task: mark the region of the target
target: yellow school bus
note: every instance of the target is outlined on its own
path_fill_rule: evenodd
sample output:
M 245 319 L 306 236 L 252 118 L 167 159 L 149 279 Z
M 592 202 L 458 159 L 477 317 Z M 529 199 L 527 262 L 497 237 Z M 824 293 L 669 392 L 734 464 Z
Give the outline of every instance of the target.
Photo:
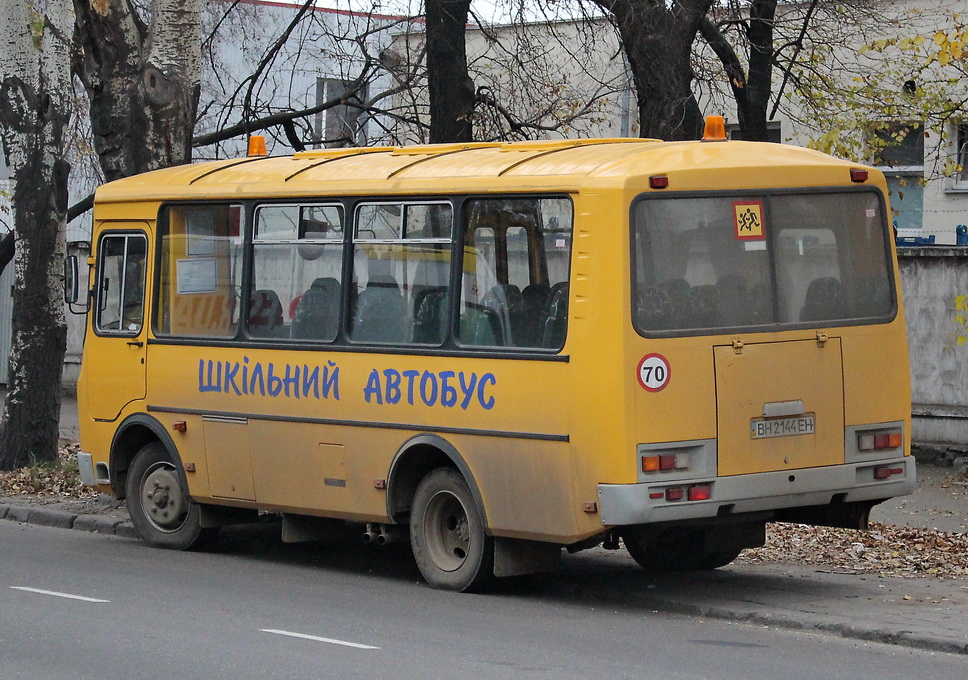
M 648 569 L 702 569 L 723 566 L 747 547 L 763 545 L 767 521 L 864 527 L 872 505 L 914 489 L 907 348 L 885 180 L 877 170 L 787 145 L 730 141 L 715 135 L 696 142 L 606 139 L 317 150 L 286 157 L 251 157 L 171 168 L 106 184 L 96 195 L 88 327 L 79 390 L 82 477 L 127 502 L 134 525 L 149 544 L 181 550 L 202 545 L 222 526 L 276 512 L 286 541 L 316 540 L 351 526 L 374 545 L 408 537 L 420 572 L 433 587 L 474 591 L 497 577 L 552 569 L 565 549 L 623 546 Z

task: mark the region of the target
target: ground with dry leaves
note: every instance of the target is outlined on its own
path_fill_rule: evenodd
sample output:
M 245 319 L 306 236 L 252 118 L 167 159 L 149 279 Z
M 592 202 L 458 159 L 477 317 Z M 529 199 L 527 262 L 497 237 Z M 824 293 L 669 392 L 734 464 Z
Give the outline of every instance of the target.
M 872 523 L 870 531 L 861 531 L 779 523 L 768 525 L 767 546 L 744 551 L 737 562 L 751 564 L 799 564 L 842 573 L 872 573 L 887 576 L 968 579 L 968 533 L 952 533 L 923 528 Z M 106 503 L 95 490 L 81 484 L 76 464 L 77 443 L 61 447 L 57 462 L 33 466 L 10 472 L 0 472 L 0 501 L 48 505 L 62 502 L 74 512 L 96 512 L 109 511 L 118 505 Z M 956 502 L 954 512 L 968 513 L 968 502 L 962 507 Z M 954 484 L 966 485 L 968 478 L 962 475 Z

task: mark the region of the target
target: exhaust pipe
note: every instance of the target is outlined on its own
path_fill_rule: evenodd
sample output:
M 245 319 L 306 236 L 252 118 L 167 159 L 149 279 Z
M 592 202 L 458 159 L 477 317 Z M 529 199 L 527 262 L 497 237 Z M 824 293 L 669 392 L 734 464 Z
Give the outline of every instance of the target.
M 377 545 L 383 546 L 398 540 L 402 537 L 403 533 L 400 528 L 392 526 L 380 525 L 380 533 L 377 535 L 376 540 Z
M 371 544 L 376 543 L 380 535 L 374 529 L 372 524 L 367 523 L 366 530 L 361 536 L 363 544 Z

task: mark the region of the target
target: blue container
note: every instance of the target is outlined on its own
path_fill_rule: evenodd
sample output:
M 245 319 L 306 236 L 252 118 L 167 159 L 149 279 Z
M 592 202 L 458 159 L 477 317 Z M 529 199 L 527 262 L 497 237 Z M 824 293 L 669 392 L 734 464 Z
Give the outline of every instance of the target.
M 958 225 L 956 229 L 956 245 L 961 246 L 968 246 L 968 226 L 964 225 Z

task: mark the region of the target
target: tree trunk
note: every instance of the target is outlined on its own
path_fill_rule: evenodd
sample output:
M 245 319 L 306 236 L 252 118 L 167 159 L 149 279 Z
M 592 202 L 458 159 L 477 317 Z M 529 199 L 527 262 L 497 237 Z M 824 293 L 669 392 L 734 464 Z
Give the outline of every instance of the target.
M 16 241 L 12 347 L 10 357 L 10 378 L 4 407 L 0 440 L 0 469 L 13 469 L 27 464 L 56 459 L 59 429 L 61 375 L 66 346 L 66 329 L 61 288 L 62 264 L 65 253 L 68 165 L 63 156 L 64 144 L 63 133 L 70 117 L 66 102 L 70 100 L 69 51 L 72 21 L 70 0 L 48 0 L 44 13 L 31 16 L 26 3 L 0 2 L 0 24 L 6 28 L 0 46 L 0 70 L 4 77 L 0 93 L 0 122 L 15 184 L 13 202 Z
M 465 31 L 471 0 L 426 0 L 426 21 L 427 61 L 431 127 L 430 128 L 430 143 L 455 142 L 469 142 L 473 140 L 474 84 L 468 73 L 466 54 Z
M 90 99 L 90 115 L 95 147 L 105 177 L 108 181 L 155 169 L 190 162 L 191 142 L 199 94 L 201 0 L 153 0 L 150 27 L 140 18 L 131 0 L 74 0 L 78 39 L 82 49 L 75 59 L 75 68 L 86 88 Z
M 692 46 L 701 21 L 715 0 L 677 0 L 671 3 L 664 0 L 594 0 L 597 4 L 611 13 L 620 34 L 636 91 L 639 116 L 640 136 L 670 141 L 699 138 L 704 125 L 702 113 L 691 88 L 694 76 L 691 64 Z

